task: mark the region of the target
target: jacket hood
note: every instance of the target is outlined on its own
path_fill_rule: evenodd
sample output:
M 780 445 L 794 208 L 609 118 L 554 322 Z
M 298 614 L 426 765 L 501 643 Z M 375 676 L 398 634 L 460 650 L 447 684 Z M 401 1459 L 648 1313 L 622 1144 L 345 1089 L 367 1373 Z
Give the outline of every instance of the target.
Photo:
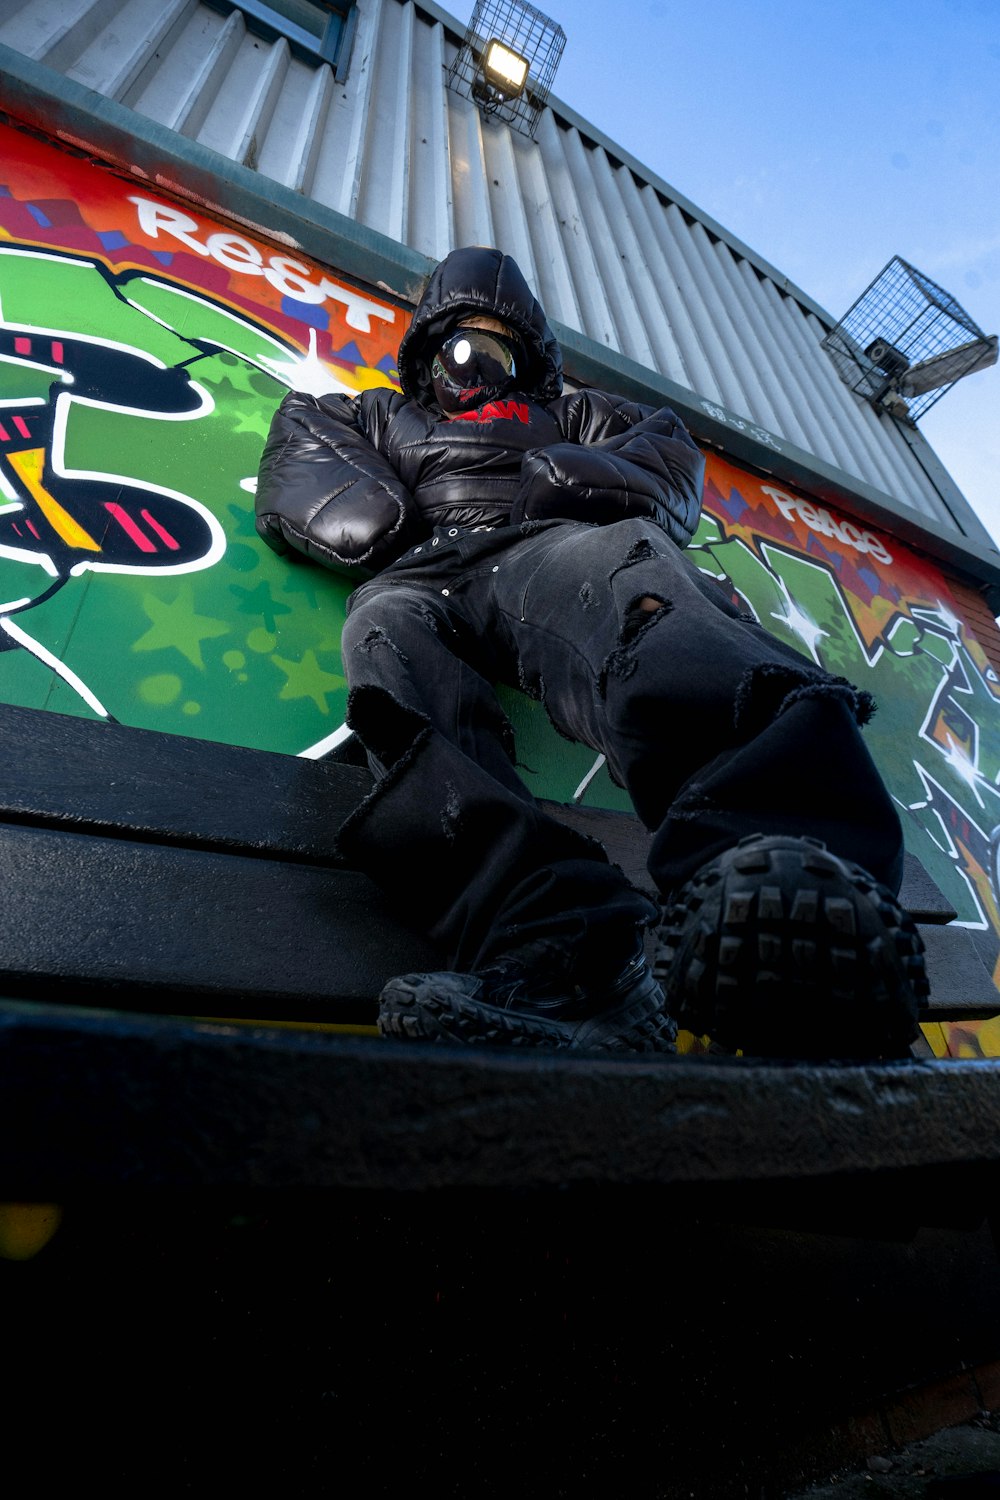
M 428 364 L 445 336 L 464 317 L 474 315 L 497 317 L 521 339 L 527 356 L 527 369 L 518 380 L 518 389 L 544 403 L 560 395 L 562 388 L 562 352 L 516 261 L 494 248 L 472 247 L 454 250 L 435 268 L 399 346 L 397 364 L 403 393 L 427 407 L 435 405 Z

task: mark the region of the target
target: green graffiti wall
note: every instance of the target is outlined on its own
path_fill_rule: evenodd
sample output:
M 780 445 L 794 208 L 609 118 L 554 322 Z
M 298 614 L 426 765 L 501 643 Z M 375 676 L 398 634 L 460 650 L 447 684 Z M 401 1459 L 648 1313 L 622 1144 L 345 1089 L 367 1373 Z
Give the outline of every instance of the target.
M 260 451 L 273 410 L 289 386 L 349 392 L 391 381 L 405 314 L 288 255 L 151 195 L 101 169 L 8 128 L 0 128 L 0 694 L 7 701 L 229 742 L 299 752 L 342 723 L 345 692 L 338 648 L 345 586 L 272 557 L 253 531 L 253 494 Z
M 957 911 L 957 921 L 971 930 L 984 963 L 999 978 L 998 862 L 1000 839 L 1000 681 L 975 633 L 963 616 L 945 574 L 888 534 L 867 529 L 853 519 L 711 456 L 708 462 L 704 516 L 694 542 L 694 559 L 767 627 L 823 667 L 871 690 L 879 707 L 865 734 L 899 809 L 909 850 L 917 855 Z M 993 1024 L 944 1030 L 947 1038 L 962 1034 L 962 1049 L 974 1052 L 1000 1028 Z
M 255 536 L 252 505 L 257 463 L 272 412 L 287 388 L 354 392 L 396 380 L 394 359 L 407 312 L 319 267 L 23 133 L 0 126 L 0 700 L 299 755 L 321 755 L 342 738 L 346 691 L 338 645 L 347 586 L 331 574 L 274 556 Z M 867 736 L 902 814 L 909 843 L 970 929 L 991 972 L 999 973 L 998 865 L 1000 840 L 1000 685 L 944 574 L 895 539 L 710 455 L 703 520 L 690 555 L 761 622 L 816 662 L 872 691 L 880 705 Z M 527 782 L 537 794 L 568 801 L 586 780 L 585 801 L 610 808 L 628 805 L 587 750 L 555 738 L 538 706 L 506 694 Z

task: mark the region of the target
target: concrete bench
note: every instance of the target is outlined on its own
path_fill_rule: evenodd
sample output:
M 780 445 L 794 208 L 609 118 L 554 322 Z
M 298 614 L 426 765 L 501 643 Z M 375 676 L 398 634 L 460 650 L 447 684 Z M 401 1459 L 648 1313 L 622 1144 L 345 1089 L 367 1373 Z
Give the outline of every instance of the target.
M 358 765 L 297 758 L 9 706 L 0 710 L 0 754 L 6 771 L 0 787 L 0 855 L 6 922 L 0 962 L 0 986 L 11 996 L 114 1005 L 122 1009 L 372 1026 L 378 989 L 391 974 L 441 963 L 429 945 L 409 930 L 366 877 L 342 867 L 333 848 L 336 828 L 371 786 L 369 772 Z M 924 932 L 931 978 L 930 1019 L 980 1018 L 1000 1013 L 1000 996 L 966 929 L 946 926 L 954 914 L 918 862 L 908 855 L 902 900 Z M 601 840 L 610 855 L 639 886 L 648 885 L 644 856 L 648 835 L 636 818 L 619 813 L 549 804 L 553 815 Z
M 389 974 L 437 962 L 430 948 L 406 929 L 366 878 L 337 864 L 334 831 L 370 785 L 366 769 L 212 744 L 30 710 L 0 711 L 4 782 L 0 798 L 0 853 L 5 915 L 0 960 L 0 1196 L 60 1194 L 82 1183 L 204 1184 L 516 1188 L 574 1182 L 672 1185 L 765 1201 L 765 1183 L 804 1210 L 803 1190 L 849 1183 L 852 1201 L 885 1180 L 968 1170 L 993 1174 L 1000 1159 L 1000 1097 L 992 1062 L 799 1068 L 709 1057 L 624 1059 L 468 1055 L 461 1048 L 402 1047 L 373 1039 L 376 994 Z M 933 1016 L 981 1016 L 1000 1012 L 1000 997 L 930 881 L 910 862 L 904 899 L 925 928 L 931 960 Z M 557 814 L 603 839 L 612 858 L 642 882 L 644 832 L 633 818 L 576 807 Z

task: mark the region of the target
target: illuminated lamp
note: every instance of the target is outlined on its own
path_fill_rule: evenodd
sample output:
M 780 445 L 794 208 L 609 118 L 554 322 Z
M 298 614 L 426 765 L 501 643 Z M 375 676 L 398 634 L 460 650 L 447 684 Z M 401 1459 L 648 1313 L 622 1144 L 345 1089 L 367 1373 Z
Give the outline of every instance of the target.
M 493 37 L 487 45 L 482 57 L 481 67 L 486 83 L 507 98 L 514 99 L 522 93 L 528 77 L 529 60 Z
M 552 79 L 567 41 L 561 27 L 524 0 L 478 0 L 462 44 L 448 72 L 448 85 L 453 91 L 473 101 L 484 115 L 505 123 L 533 138 L 538 119 L 547 100 Z

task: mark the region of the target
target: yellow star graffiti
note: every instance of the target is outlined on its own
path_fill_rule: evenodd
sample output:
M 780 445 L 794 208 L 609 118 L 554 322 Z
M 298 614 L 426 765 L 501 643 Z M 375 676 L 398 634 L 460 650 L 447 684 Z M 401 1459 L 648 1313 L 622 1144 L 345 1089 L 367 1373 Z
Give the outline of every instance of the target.
M 300 661 L 296 662 L 273 654 L 270 659 L 286 677 L 286 681 L 279 694 L 281 700 L 311 698 L 320 712 L 328 714 L 327 694 L 342 691 L 346 686 L 346 679 L 342 676 L 327 672 L 319 666 L 314 649 L 310 648 L 305 651 Z
M 150 651 L 174 648 L 199 670 L 204 670 L 201 642 L 228 633 L 231 629 L 230 624 L 222 620 L 198 614 L 195 608 L 192 587 L 188 584 L 180 587 L 173 602 L 148 593 L 143 600 L 143 609 L 151 622 L 150 629 L 133 644 L 133 651 Z

